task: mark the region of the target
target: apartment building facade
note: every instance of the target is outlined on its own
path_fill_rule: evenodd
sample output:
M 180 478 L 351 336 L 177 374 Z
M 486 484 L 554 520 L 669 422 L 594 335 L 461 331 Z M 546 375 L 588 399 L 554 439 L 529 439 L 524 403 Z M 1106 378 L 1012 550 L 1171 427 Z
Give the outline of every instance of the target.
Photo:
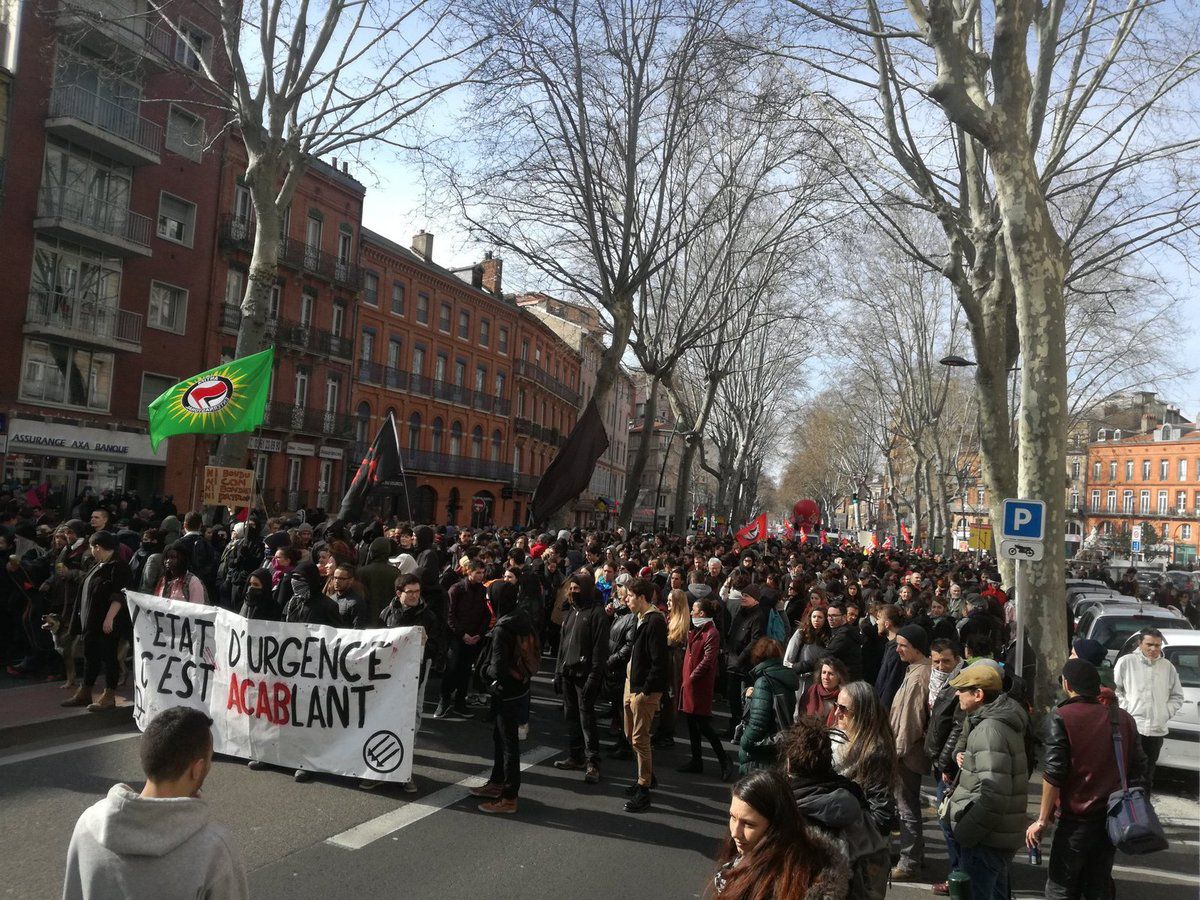
M 355 332 L 353 427 L 356 451 L 362 454 L 389 413 L 395 420 L 408 482 L 386 485 L 374 502 L 380 512 L 418 522 L 478 526 L 517 523 L 523 511 L 513 489 L 512 397 L 519 311 L 500 291 L 500 259 L 487 259 L 478 266 L 455 272 L 433 263 L 434 235 L 421 231 L 408 248 L 364 228 L 361 255 L 364 285 Z
M 1142 552 L 1147 559 L 1186 565 L 1195 563 L 1200 545 L 1200 430 L 1172 409 L 1167 421 L 1130 436 L 1117 429 L 1101 429 L 1088 448 L 1088 473 L 1086 510 L 1089 539 L 1120 556 L 1126 548 L 1134 526 L 1143 526 Z
M 153 453 L 146 435 L 146 406 L 166 385 L 201 368 L 216 230 L 214 205 L 221 163 L 208 146 L 209 135 L 220 134 L 221 118 L 206 105 L 197 72 L 203 57 L 219 78 L 225 70 L 214 52 L 217 25 L 197 2 L 173 8 L 186 40 L 151 20 L 136 0 L 103 0 L 74 7 L 34 0 L 4 8 L 7 148 L 0 222 L 0 259 L 6 272 L 3 303 L 12 326 L 0 332 L 0 357 L 7 372 L 0 390 L 0 408 L 5 414 L 4 479 L 11 484 L 42 491 L 47 505 L 66 510 L 83 490 L 136 491 L 144 499 L 171 493 L 182 503 L 193 491 L 195 474 L 207 451 L 201 438 L 173 437 Z

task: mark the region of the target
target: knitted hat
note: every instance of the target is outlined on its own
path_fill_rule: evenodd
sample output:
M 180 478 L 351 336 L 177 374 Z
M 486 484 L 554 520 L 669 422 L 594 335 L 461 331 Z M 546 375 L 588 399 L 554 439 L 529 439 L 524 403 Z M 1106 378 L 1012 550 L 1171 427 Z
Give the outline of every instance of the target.
M 909 644 L 915 649 L 927 656 L 929 653 L 929 638 L 925 629 L 919 625 L 913 624 L 909 624 L 897 630 L 897 636 L 904 637 Z
M 1072 647 L 1076 657 L 1089 663 L 1098 668 L 1106 658 L 1107 652 L 1104 646 L 1096 640 L 1088 639 L 1080 639 L 1073 642 Z
M 1095 698 L 1099 696 L 1101 684 L 1098 670 L 1093 664 L 1082 658 L 1067 659 L 1060 674 L 1067 682 L 1075 693 L 1085 697 Z

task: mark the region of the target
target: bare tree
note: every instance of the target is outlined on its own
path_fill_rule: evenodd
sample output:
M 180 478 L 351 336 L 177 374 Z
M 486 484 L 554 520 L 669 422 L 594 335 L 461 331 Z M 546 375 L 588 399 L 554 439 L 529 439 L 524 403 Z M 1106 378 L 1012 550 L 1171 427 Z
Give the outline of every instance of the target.
M 598 372 L 594 396 L 602 399 L 612 385 L 633 328 L 638 304 L 656 302 L 647 293 L 653 276 L 710 224 L 721 208 L 729 186 L 711 165 L 715 152 L 701 136 L 709 133 L 705 124 L 726 100 L 727 73 L 739 70 L 755 53 L 726 37 L 740 20 L 734 0 L 576 0 L 568 3 L 474 0 L 458 5 L 462 26 L 478 38 L 480 81 L 455 139 L 462 153 L 448 151 L 441 170 L 448 197 L 473 234 L 515 255 L 524 263 L 603 312 L 613 335 Z M 483 47 L 485 35 L 500 33 L 506 38 Z
M 902 9 L 882 10 L 875 0 L 820 6 L 794 0 L 812 27 L 833 25 L 845 39 L 835 55 L 837 74 L 874 91 L 875 110 L 846 107 L 861 124 L 864 154 L 876 165 L 848 176 L 861 186 L 861 204 L 890 228 L 893 239 L 923 265 L 947 275 L 962 305 L 975 350 L 983 468 L 996 519 L 1001 498 L 1017 495 L 1044 499 L 1048 515 L 1045 560 L 1030 567 L 1034 646 L 1042 658 L 1037 697 L 1047 703 L 1061 650 L 1065 459 L 1069 372 L 1066 358 L 1069 287 L 1074 281 L 1151 252 L 1186 249 L 1194 238 L 1199 207 L 1192 175 L 1200 139 L 1192 111 L 1199 35 L 1181 11 L 1146 0 L 1103 0 L 1070 6 L 1061 0 L 996 0 L 990 5 L 959 0 L 908 0 Z M 946 236 L 945 252 L 931 254 L 896 227 L 891 214 L 901 204 L 934 215 Z M 1019 352 L 1021 363 L 1017 439 L 1013 442 L 1007 385 Z M 804 49 L 834 71 L 815 39 Z

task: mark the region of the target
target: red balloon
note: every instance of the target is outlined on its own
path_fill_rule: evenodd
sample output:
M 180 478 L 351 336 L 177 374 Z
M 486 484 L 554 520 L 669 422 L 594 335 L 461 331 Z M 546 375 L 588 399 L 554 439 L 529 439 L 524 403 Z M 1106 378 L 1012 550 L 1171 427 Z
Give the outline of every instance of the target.
M 800 524 L 804 524 L 814 526 L 819 523 L 820 515 L 820 508 L 817 502 L 809 498 L 805 498 L 796 502 L 793 509 L 794 516 Z

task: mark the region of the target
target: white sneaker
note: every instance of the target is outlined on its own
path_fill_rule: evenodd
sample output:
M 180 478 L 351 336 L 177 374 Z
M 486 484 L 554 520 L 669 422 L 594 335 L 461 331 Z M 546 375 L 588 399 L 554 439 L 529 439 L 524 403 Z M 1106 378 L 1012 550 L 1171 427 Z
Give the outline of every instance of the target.
M 527 740 L 529 736 L 529 724 L 524 724 L 522 725 L 518 725 L 518 739 L 521 741 Z

